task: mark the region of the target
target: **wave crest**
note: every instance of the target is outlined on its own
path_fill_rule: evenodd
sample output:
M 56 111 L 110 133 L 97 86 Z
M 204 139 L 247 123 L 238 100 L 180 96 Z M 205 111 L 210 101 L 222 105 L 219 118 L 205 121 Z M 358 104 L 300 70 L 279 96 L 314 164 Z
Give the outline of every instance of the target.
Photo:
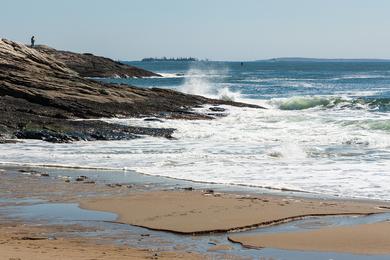
M 362 109 L 375 111 L 386 112 L 390 111 L 390 98 L 365 98 L 361 97 L 353 99 L 349 98 L 339 97 L 330 97 L 312 96 L 308 97 L 307 96 L 303 97 L 293 97 L 285 99 L 274 99 L 270 101 L 271 105 L 275 106 L 282 110 L 301 110 L 314 108 L 331 109 Z
M 300 110 L 312 108 L 320 106 L 327 106 L 330 104 L 330 100 L 326 98 L 318 97 L 293 97 L 288 99 L 282 100 L 274 101 L 279 109 L 284 110 Z

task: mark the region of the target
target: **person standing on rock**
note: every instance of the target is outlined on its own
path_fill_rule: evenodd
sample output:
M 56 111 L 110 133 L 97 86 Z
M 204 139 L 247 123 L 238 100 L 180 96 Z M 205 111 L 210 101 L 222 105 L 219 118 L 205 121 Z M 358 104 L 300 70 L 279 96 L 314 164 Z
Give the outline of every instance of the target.
M 35 36 L 32 36 L 31 39 L 31 48 L 34 48 L 35 42 Z

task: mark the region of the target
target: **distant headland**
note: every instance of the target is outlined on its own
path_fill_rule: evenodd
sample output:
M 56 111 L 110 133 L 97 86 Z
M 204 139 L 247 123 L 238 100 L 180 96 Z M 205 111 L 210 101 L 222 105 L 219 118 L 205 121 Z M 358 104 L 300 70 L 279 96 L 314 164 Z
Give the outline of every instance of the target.
M 276 62 L 390 62 L 390 60 L 388 59 L 347 59 L 337 58 L 333 59 L 319 58 L 313 58 L 293 57 L 282 57 L 280 58 L 275 58 L 263 60 L 258 60 L 256 61 Z

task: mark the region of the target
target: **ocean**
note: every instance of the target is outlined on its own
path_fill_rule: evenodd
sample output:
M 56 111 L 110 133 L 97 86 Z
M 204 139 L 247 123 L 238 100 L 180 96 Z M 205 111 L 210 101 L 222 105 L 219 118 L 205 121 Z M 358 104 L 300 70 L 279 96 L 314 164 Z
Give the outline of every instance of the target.
M 256 187 L 272 190 L 291 190 L 349 198 L 362 198 L 390 200 L 390 111 L 390 62 L 345 62 L 264 61 L 260 62 L 203 62 L 127 62 L 161 74 L 163 78 L 119 79 L 100 79 L 108 82 L 123 83 L 147 88 L 154 87 L 174 89 L 188 93 L 261 105 L 268 109 L 243 108 L 224 106 L 228 115 L 214 120 L 185 121 L 181 120 L 145 121 L 141 118 L 119 119 L 104 119 L 105 121 L 137 126 L 177 128 L 173 140 L 150 137 L 127 141 L 78 142 L 71 144 L 55 144 L 31 140 L 18 144 L 3 144 L 0 153 L 0 162 L 9 163 L 93 167 L 126 170 L 135 170 L 141 173 L 195 181 Z M 208 107 L 196 108 L 201 111 L 208 111 Z

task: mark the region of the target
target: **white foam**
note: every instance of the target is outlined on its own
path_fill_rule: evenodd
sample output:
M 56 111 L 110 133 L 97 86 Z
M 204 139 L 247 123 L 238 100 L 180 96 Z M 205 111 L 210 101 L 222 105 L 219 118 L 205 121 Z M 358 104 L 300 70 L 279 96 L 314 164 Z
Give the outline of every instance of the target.
M 207 70 L 196 68 L 191 68 L 186 74 L 184 84 L 178 89 L 185 93 L 205 96 L 206 97 L 220 99 L 228 101 L 236 101 L 241 99 L 241 94 L 237 91 L 232 91 L 226 86 L 221 87 L 218 83 L 218 85 L 212 81 L 212 77 L 217 76 L 220 78 L 227 74 L 227 71 L 222 69 L 217 70 L 207 69 Z
M 369 120 L 390 120 L 389 115 L 370 113 L 363 111 L 314 110 L 284 111 L 272 108 L 267 110 L 222 106 L 229 111 L 229 116 L 214 120 L 185 121 L 181 120 L 165 120 L 161 123 L 139 119 L 111 119 L 105 121 L 131 125 L 154 127 L 172 127 L 178 129 L 174 134 L 175 140 L 149 137 L 127 141 L 93 142 L 79 142 L 72 144 L 54 144 L 28 140 L 24 143 L 10 144 L 3 144 L 0 153 L 0 161 L 42 165 L 56 165 L 78 167 L 92 167 L 98 169 L 129 169 L 148 174 L 198 181 L 300 190 L 349 197 L 373 198 L 390 200 L 390 187 L 388 183 L 390 176 L 390 146 L 389 131 L 362 127 Z
M 366 74 L 357 73 L 353 74 L 349 74 L 339 77 L 332 78 L 333 80 L 337 80 L 360 79 L 375 79 L 388 78 L 388 76 L 376 74 Z
M 176 73 L 157 73 L 160 75 L 165 78 L 183 78 L 184 76 L 184 74 Z

